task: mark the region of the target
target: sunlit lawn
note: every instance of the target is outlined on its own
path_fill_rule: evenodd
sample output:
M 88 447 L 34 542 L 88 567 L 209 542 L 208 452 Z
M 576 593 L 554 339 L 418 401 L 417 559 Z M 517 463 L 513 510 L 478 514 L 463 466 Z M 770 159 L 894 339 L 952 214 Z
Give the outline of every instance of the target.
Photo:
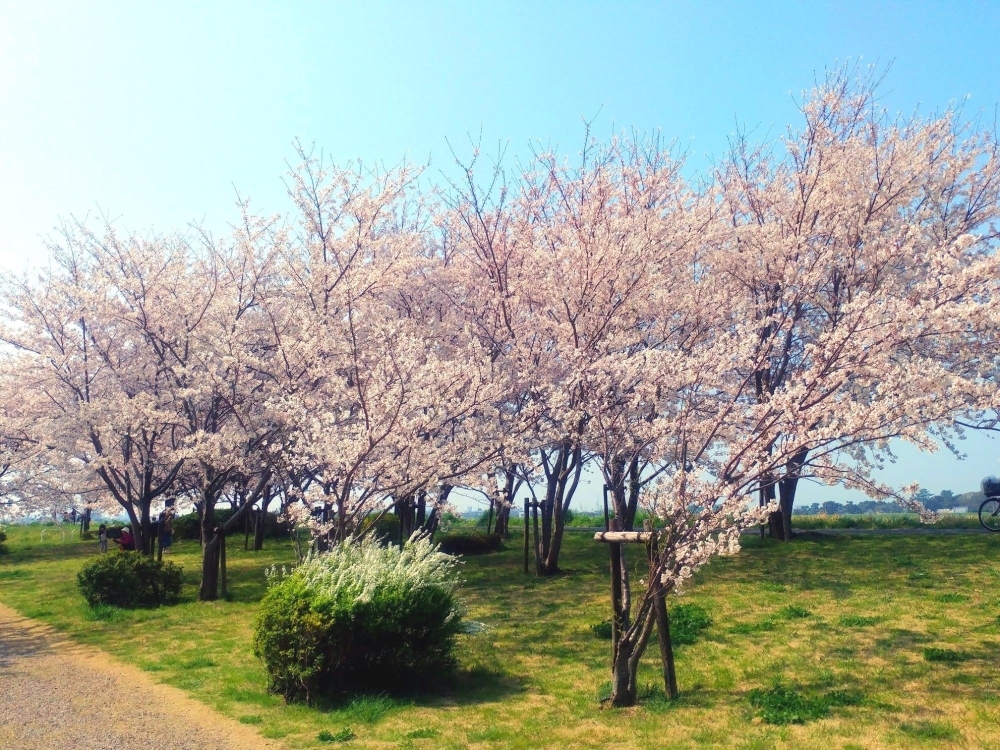
M 186 569 L 185 601 L 177 606 L 146 611 L 88 610 L 75 588 L 75 571 L 98 547 L 50 529 L 39 542 L 40 527 L 11 528 L 10 554 L 0 557 L 0 600 L 150 672 L 153 678 L 180 687 L 211 706 L 295 747 L 335 747 L 317 740 L 323 730 L 335 737 L 347 727 L 356 737 L 342 746 L 420 748 L 701 748 L 824 748 L 1000 747 L 1000 538 L 987 535 L 817 538 L 781 545 L 750 539 L 739 557 L 718 560 L 696 578 L 684 598 L 707 608 L 714 621 L 696 644 L 678 648 L 678 677 L 683 697 L 673 705 L 663 699 L 656 645 L 652 645 L 642 672 L 642 705 L 628 710 L 603 710 L 598 699 L 607 692 L 609 642 L 596 638 L 589 626 L 609 617 L 607 550 L 582 533 L 572 534 L 565 548 L 565 575 L 546 581 L 521 575 L 520 538 L 512 539 L 507 552 L 468 559 L 463 569 L 468 617 L 488 626 L 482 633 L 461 637 L 459 679 L 451 690 L 395 699 L 369 698 L 333 708 L 290 707 L 266 693 L 263 669 L 250 652 L 249 642 L 255 603 L 264 592 L 264 566 L 293 562 L 290 544 L 270 542 L 264 553 L 243 553 L 242 538 L 229 542 L 231 602 L 196 603 L 199 545 L 185 541 L 171 558 Z M 843 690 L 861 698 L 860 705 L 832 708 L 826 718 L 781 727 L 764 723 L 747 700 L 750 689 L 771 687 L 777 681 L 807 697 Z

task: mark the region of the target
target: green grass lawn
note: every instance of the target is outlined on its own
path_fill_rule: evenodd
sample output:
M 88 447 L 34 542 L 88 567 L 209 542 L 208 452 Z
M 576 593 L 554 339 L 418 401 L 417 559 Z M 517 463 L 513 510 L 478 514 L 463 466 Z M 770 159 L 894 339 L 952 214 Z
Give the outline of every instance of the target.
M 693 645 L 677 647 L 677 668 L 682 697 L 673 704 L 663 699 L 656 645 L 651 646 L 641 676 L 641 705 L 627 710 L 602 709 L 599 700 L 608 690 L 609 641 L 596 638 L 590 626 L 609 618 L 607 549 L 584 534 L 570 534 L 565 546 L 564 575 L 549 580 L 522 576 L 517 536 L 506 551 L 465 561 L 463 597 L 470 619 L 486 624 L 484 631 L 461 638 L 459 681 L 448 691 L 407 698 L 366 697 L 335 707 L 288 706 L 266 692 L 264 672 L 248 648 L 253 616 L 264 587 L 264 566 L 293 563 L 291 545 L 271 542 L 262 553 L 243 553 L 241 540 L 229 548 L 231 602 L 197 603 L 198 544 L 185 541 L 171 558 L 185 568 L 185 599 L 178 605 L 149 611 L 89 610 L 75 588 L 75 572 L 97 549 L 97 542 L 77 542 L 73 532 L 35 526 L 10 528 L 9 554 L 0 556 L 0 601 L 132 664 L 290 747 L 425 748 L 831 748 L 1000 748 L 1000 537 L 989 535 L 817 538 L 781 545 L 750 538 L 740 556 L 718 560 L 698 574 L 683 599 L 706 608 L 714 621 Z M 770 724 L 799 717 L 805 724 Z

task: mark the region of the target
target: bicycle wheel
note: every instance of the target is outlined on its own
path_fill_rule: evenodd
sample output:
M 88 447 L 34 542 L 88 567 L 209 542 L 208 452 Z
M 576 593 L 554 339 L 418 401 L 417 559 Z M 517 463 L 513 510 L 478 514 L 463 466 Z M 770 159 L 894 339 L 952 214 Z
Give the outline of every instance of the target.
M 979 508 L 979 519 L 983 527 L 992 532 L 1000 532 L 1000 499 L 991 498 L 984 501 Z

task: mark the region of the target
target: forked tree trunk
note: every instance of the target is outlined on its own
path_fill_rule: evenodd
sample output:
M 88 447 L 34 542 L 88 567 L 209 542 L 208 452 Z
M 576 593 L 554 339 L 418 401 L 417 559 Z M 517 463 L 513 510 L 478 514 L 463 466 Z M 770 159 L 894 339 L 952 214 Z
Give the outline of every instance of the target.
M 554 453 L 551 467 L 546 467 L 546 494 L 540 507 L 542 525 L 539 549 L 540 559 L 538 570 L 540 575 L 556 575 L 559 571 L 559 560 L 565 527 L 565 518 L 580 480 L 583 464 L 582 450 L 578 447 L 574 448 L 567 444 L 562 444 Z
M 655 620 L 649 607 L 639 607 L 641 620 L 633 624 L 620 638 L 614 649 L 612 669 L 612 691 L 608 702 L 615 707 L 627 707 L 635 705 L 637 701 L 637 675 L 640 660 L 646 649 Z

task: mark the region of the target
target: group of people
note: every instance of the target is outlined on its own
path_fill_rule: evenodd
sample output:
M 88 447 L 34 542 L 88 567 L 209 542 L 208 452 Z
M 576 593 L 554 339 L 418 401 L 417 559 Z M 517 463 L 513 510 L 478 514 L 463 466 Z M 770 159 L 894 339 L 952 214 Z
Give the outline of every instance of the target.
M 168 553 L 172 544 L 172 522 L 175 512 L 174 507 L 168 507 L 158 516 L 159 537 L 162 553 Z M 130 525 L 126 525 L 122 529 L 120 536 L 113 540 L 119 547 L 121 551 L 136 551 L 136 540 Z M 107 552 L 109 536 L 106 524 L 100 524 L 98 532 L 101 553 Z

